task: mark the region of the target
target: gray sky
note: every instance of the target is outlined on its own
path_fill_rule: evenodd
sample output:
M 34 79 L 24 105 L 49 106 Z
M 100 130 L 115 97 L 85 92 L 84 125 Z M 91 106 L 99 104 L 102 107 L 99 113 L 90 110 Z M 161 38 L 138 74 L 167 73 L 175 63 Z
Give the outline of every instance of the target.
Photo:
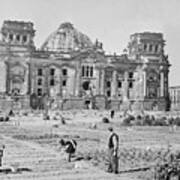
M 96 38 L 103 42 L 106 53 L 115 53 L 120 54 L 127 45 L 129 40 L 129 35 L 136 32 L 150 31 L 159 32 L 163 32 L 166 43 L 166 52 L 169 56 L 170 63 L 172 64 L 170 71 L 170 85 L 180 85 L 180 61 L 179 57 L 180 47 L 179 45 L 180 41 L 180 0 L 0 0 L 0 24 L 2 24 L 4 20 L 21 20 L 34 22 L 36 32 L 35 43 L 37 47 L 41 46 L 50 33 L 56 30 L 61 23 L 67 21 L 73 23 L 76 28 L 90 37 L 94 42 Z

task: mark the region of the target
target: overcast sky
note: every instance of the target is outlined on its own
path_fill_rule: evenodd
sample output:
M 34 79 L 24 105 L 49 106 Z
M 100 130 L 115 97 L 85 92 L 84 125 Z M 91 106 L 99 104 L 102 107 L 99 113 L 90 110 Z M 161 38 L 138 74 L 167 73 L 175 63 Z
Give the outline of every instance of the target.
M 4 20 L 17 20 L 30 21 L 34 22 L 36 32 L 35 43 L 37 47 L 41 46 L 50 33 L 56 30 L 62 22 L 71 22 L 80 31 L 88 35 L 93 42 L 97 38 L 103 42 L 106 53 L 115 53 L 120 54 L 127 45 L 130 35 L 136 32 L 151 31 L 164 33 L 164 37 L 166 41 L 166 52 L 169 56 L 169 60 L 172 65 L 170 71 L 170 85 L 180 85 L 180 44 L 180 0 L 0 0 L 0 24 L 2 24 Z

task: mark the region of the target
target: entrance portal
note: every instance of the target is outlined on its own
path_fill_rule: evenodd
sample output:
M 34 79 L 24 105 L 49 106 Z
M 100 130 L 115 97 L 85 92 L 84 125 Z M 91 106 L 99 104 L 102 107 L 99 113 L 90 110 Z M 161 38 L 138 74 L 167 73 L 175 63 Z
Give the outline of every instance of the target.
M 90 82 L 89 81 L 85 81 L 82 85 L 82 86 L 85 91 L 89 90 L 89 86 Z

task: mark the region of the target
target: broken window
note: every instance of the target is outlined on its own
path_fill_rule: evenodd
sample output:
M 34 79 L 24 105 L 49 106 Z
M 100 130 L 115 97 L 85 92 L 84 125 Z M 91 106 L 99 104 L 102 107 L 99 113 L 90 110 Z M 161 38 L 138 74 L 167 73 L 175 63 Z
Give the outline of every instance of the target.
M 43 74 L 43 72 L 41 68 L 39 68 L 37 72 L 38 76 L 42 76 Z
M 144 51 L 148 50 L 147 49 L 147 44 L 144 44 Z
M 25 34 L 23 37 L 23 42 L 26 42 L 27 40 L 27 36 Z
M 149 46 L 149 51 L 152 52 L 153 47 L 151 43 Z
M 19 41 L 20 41 L 20 35 L 16 35 L 16 40 Z
M 87 66 L 86 69 L 86 77 L 89 77 L 89 66 Z
M 82 66 L 82 77 L 93 77 L 93 66 Z
M 55 75 L 55 70 L 56 69 L 52 68 L 50 70 L 50 75 L 53 76 Z
M 62 69 L 62 73 L 64 77 L 65 76 L 67 75 L 67 69 Z
M 38 88 L 37 90 L 37 94 L 38 96 L 42 96 L 42 88 Z
M 134 75 L 133 72 L 129 72 L 129 79 L 132 79 Z
M 122 82 L 120 81 L 118 81 L 118 88 L 121 88 L 122 86 Z
M 156 45 L 155 48 L 155 52 L 158 52 L 158 45 Z
M 133 82 L 131 80 L 129 83 L 129 88 L 133 88 Z
M 109 81 L 107 81 L 106 85 L 107 87 L 111 87 L 111 82 Z
M 64 80 L 62 82 L 62 86 L 66 86 L 67 82 L 68 81 Z
M 42 79 L 38 79 L 38 85 L 42 85 Z
M 110 97 L 111 95 L 111 91 L 109 91 L 111 90 L 107 91 L 107 96 Z
M 10 41 L 14 40 L 13 39 L 13 34 L 10 34 L 9 37 Z
M 50 82 L 50 86 L 54 86 L 55 84 L 55 83 L 54 79 L 51 79 Z
M 93 77 L 93 67 L 91 65 L 90 70 L 90 76 Z

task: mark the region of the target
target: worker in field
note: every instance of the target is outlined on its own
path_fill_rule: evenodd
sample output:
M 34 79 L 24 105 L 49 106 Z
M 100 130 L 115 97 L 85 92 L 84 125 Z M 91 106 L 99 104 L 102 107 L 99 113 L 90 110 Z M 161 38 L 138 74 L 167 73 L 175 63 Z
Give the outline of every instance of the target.
M 65 148 L 64 151 L 65 149 L 65 151 L 68 155 L 67 160 L 68 158 L 68 162 L 71 162 L 71 159 L 73 155 L 76 151 L 77 146 L 77 142 L 73 139 L 66 141 L 62 139 L 61 138 L 60 142 L 59 142 L 61 146 Z
M 118 153 L 119 141 L 119 137 L 114 131 L 112 127 L 109 127 L 108 129 L 110 133 L 108 140 L 108 151 L 109 159 L 108 170 L 107 170 L 108 172 L 117 174 L 118 172 L 118 164 L 119 166 L 118 160 L 119 162 Z
M 1 145 L 3 146 L 0 146 L 0 167 L 2 167 L 2 160 L 4 153 L 5 145 Z

